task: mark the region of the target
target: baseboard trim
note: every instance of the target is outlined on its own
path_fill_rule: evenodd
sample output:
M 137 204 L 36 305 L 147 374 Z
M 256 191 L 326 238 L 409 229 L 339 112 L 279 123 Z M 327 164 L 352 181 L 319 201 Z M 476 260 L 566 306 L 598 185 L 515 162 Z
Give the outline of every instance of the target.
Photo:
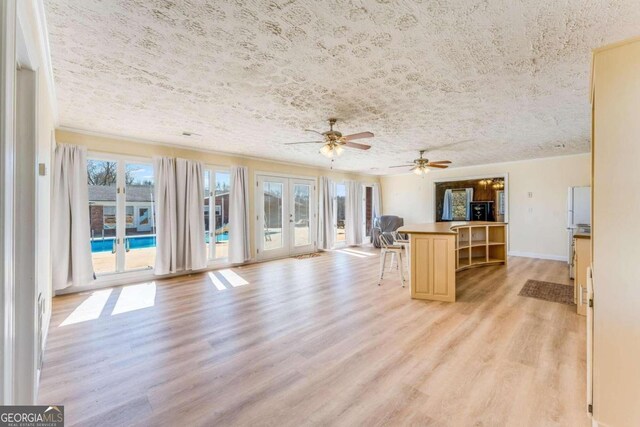
M 509 251 L 508 254 L 509 256 L 522 257 L 542 259 L 551 260 L 562 261 L 567 262 L 569 257 L 565 256 L 554 255 L 535 253 L 529 252 L 513 251 Z

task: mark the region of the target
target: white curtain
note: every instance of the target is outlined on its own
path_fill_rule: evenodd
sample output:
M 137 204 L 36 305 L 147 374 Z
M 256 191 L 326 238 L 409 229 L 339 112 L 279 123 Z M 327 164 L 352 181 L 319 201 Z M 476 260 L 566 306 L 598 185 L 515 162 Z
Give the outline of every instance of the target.
M 347 244 L 351 246 L 362 244 L 363 228 L 363 218 L 364 220 L 362 199 L 363 195 L 362 186 L 359 182 L 353 181 L 348 181 L 346 185 L 345 216 L 346 240 Z
M 447 189 L 444 194 L 443 207 L 442 215 L 441 219 L 444 221 L 449 221 L 453 219 L 453 194 L 451 189 Z
M 248 169 L 245 167 L 231 167 L 230 188 L 229 215 L 229 262 L 234 263 L 242 263 L 250 260 L 251 256 L 250 251 L 249 228 L 249 184 Z
M 335 222 L 334 215 L 333 183 L 328 177 L 320 176 L 319 195 L 319 205 L 318 228 L 318 249 L 330 250 L 334 244 L 334 224 Z
M 177 234 L 177 217 L 176 174 L 175 159 L 163 157 L 154 157 L 155 201 L 156 248 L 155 269 L 155 274 L 160 275 L 177 272 Z
M 89 284 L 95 278 L 92 264 L 88 191 L 86 148 L 70 145 L 58 144 L 55 150 L 53 169 L 52 198 L 52 252 L 54 259 L 52 275 L 53 290 L 58 290 L 73 286 L 80 286 Z
M 467 188 L 465 189 L 466 193 L 466 220 L 468 221 L 472 219 L 472 216 L 471 203 L 473 200 L 473 188 Z
M 154 157 L 154 168 L 156 200 L 156 250 L 155 273 L 159 275 L 174 273 L 180 271 L 201 269 L 206 267 L 206 249 L 204 223 L 204 182 L 202 163 L 193 161 L 161 157 Z
M 177 212 L 176 216 L 177 222 L 177 270 L 194 270 L 206 268 L 206 250 L 204 216 L 204 179 L 202 163 L 183 159 L 176 159 L 176 202 Z

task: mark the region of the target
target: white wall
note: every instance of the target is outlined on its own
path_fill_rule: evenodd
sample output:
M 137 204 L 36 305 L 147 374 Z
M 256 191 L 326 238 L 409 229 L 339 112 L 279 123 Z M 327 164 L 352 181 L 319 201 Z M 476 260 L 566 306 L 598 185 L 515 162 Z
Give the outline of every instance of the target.
M 411 173 L 381 178 L 383 214 L 403 216 L 405 224 L 433 222 L 435 209 L 434 196 L 434 181 L 446 178 L 455 178 L 508 175 L 509 233 L 509 254 L 553 259 L 566 260 L 568 255 L 567 220 L 567 187 L 590 185 L 590 154 L 577 155 L 467 167 L 453 168 L 442 170 L 432 170 L 424 178 Z M 532 198 L 528 197 L 528 192 L 532 192 Z

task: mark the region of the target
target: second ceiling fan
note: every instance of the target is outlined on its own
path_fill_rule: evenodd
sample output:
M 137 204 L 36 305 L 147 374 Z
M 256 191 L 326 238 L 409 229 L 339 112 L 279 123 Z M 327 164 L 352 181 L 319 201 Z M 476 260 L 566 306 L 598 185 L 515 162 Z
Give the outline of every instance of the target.
M 417 175 L 421 175 L 425 174 L 429 172 L 429 168 L 436 168 L 443 169 L 447 168 L 451 161 L 447 160 L 439 161 L 431 161 L 423 156 L 426 150 L 420 150 L 420 157 L 412 162 L 404 165 L 390 166 L 392 168 L 411 167 L 410 171 L 414 172 Z
M 323 140 L 302 142 L 285 143 L 285 145 L 308 144 L 324 144 L 319 151 L 326 157 L 331 158 L 339 156 L 343 151 L 345 146 L 346 147 L 364 150 L 371 149 L 370 145 L 352 142 L 353 140 L 358 139 L 370 138 L 375 135 L 371 132 L 362 132 L 343 136 L 341 132 L 334 130 L 333 127 L 337 121 L 336 117 L 329 119 L 330 130 L 321 133 L 317 131 L 308 129 L 305 131 L 314 132 L 323 136 Z

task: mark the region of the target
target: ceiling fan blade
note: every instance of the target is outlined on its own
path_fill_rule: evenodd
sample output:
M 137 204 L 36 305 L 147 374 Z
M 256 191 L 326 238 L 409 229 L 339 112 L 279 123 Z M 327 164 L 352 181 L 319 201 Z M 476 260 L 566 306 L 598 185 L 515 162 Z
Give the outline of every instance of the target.
M 413 171 L 419 168 L 417 167 L 419 166 L 415 166 L 413 167 L 408 171 Z
M 407 164 L 405 165 L 399 165 L 393 166 L 389 166 L 389 168 L 393 168 L 408 167 L 413 166 L 413 164 Z
M 368 132 L 362 132 L 354 134 L 344 136 L 345 139 L 348 140 L 361 139 L 374 137 L 374 133 L 366 131 Z
M 444 169 L 449 167 L 447 165 L 443 165 L 437 164 L 428 163 L 427 166 L 430 167 L 435 168 L 439 168 Z
M 368 150 L 372 147 L 369 145 L 351 142 L 347 141 L 348 142 L 345 142 L 344 146 L 357 149 L 366 150 Z
M 443 161 L 435 161 L 429 162 L 432 164 L 451 164 L 451 161 L 445 160 Z
M 313 144 L 324 143 L 324 141 L 308 141 L 306 142 L 298 142 L 286 143 L 283 145 L 288 145 L 305 144 Z
M 317 134 L 322 135 L 324 136 L 325 135 L 320 132 L 312 129 L 305 129 L 305 132 L 313 132 Z

